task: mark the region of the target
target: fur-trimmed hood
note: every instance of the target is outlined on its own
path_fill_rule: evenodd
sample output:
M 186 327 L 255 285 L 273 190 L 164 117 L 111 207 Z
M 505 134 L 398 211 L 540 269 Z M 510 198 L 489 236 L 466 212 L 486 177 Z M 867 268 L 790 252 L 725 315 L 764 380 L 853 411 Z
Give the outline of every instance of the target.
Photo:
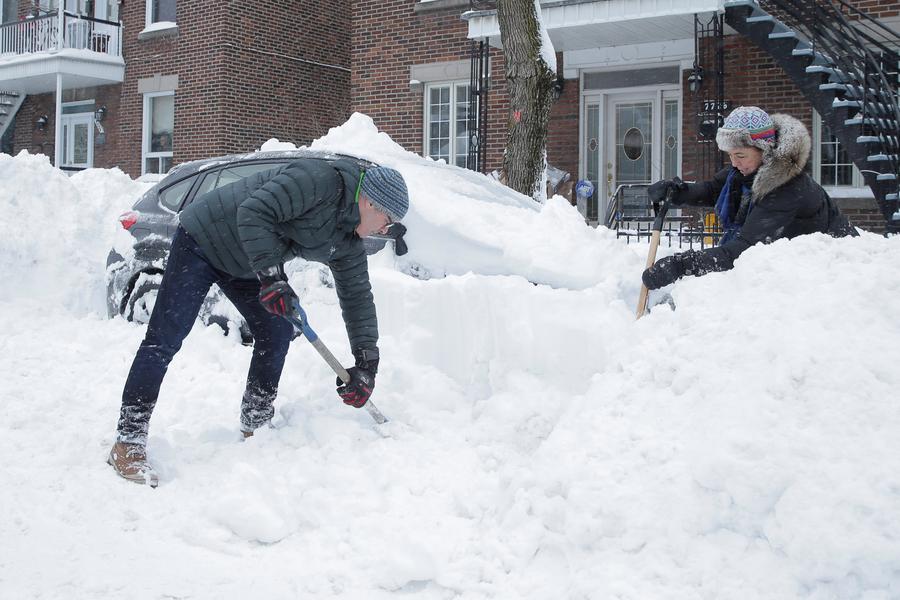
M 774 146 L 763 151 L 763 161 L 756 174 L 752 187 L 752 195 L 754 202 L 758 200 L 802 173 L 810 157 L 811 145 L 811 139 L 807 129 L 804 124 L 795 118 L 785 114 L 772 114 L 771 118 L 777 131 L 777 142 Z

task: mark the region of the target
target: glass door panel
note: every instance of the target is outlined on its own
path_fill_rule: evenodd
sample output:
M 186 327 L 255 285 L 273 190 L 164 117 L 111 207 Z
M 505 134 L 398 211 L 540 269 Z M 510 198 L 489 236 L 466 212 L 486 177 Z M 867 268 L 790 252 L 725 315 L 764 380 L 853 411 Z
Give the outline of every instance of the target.
M 586 120 L 584 149 L 586 159 L 585 178 L 594 185 L 594 193 L 588 200 L 584 215 L 588 221 L 594 222 L 598 219 L 598 215 L 603 213 L 599 211 L 598 200 L 602 193 L 600 185 L 600 169 L 602 145 L 600 138 L 600 129 L 601 103 L 587 103 L 585 112 Z
M 78 114 L 62 115 L 62 141 L 63 147 L 62 166 L 77 168 L 92 168 L 93 152 L 93 113 L 82 113 Z
M 616 185 L 638 183 L 650 183 L 652 175 L 653 145 L 653 102 L 613 102 L 614 122 L 614 172 L 614 181 Z

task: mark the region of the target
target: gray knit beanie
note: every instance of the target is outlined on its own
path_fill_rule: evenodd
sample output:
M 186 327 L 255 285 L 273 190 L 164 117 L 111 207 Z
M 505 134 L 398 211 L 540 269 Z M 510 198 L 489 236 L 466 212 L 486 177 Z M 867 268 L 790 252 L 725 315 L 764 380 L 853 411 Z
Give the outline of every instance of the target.
M 364 194 L 375 204 L 377 208 L 386 214 L 395 222 L 399 221 L 406 215 L 409 205 L 408 190 L 405 182 L 401 174 L 392 168 L 379 166 L 368 169 L 364 174 L 360 190 Z

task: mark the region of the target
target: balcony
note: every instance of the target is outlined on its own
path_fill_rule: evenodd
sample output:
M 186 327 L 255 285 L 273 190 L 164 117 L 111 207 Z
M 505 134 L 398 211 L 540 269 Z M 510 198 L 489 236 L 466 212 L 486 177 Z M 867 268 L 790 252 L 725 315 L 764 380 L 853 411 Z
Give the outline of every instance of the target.
M 66 12 L 55 13 L 0 25 L 0 87 L 30 94 L 53 92 L 56 88 L 58 74 L 66 89 L 120 83 L 124 80 L 124 61 L 122 57 L 121 24 Z

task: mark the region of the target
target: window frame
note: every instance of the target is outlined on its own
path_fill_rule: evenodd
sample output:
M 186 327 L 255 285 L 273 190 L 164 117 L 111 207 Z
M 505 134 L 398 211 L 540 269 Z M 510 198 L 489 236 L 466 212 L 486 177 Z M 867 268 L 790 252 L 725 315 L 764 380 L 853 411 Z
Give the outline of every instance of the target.
M 851 160 L 851 183 L 840 185 L 827 185 L 822 183 L 821 171 L 822 165 L 822 150 L 824 129 L 822 119 L 818 112 L 813 109 L 812 154 L 812 169 L 813 179 L 827 190 L 832 189 L 849 190 L 858 188 L 862 191 L 868 190 L 861 172 Z
M 432 139 L 430 133 L 431 104 L 430 100 L 431 90 L 438 88 L 450 87 L 450 105 L 451 109 L 450 126 L 450 150 L 447 164 L 467 168 L 466 164 L 456 165 L 457 147 L 457 121 L 456 116 L 458 100 L 458 86 L 464 86 L 469 87 L 472 83 L 468 80 L 461 80 L 457 80 L 428 82 L 424 87 L 423 102 L 423 157 L 432 157 L 431 146 Z M 473 107 L 467 98 L 469 105 L 467 111 L 467 123 Z M 478 115 L 477 106 L 473 108 L 476 112 L 476 130 L 478 126 L 477 121 Z M 467 140 L 471 140 L 471 132 L 468 132 Z M 468 147 L 466 154 L 468 157 Z
M 143 94 L 142 137 L 142 141 L 141 174 L 147 174 L 147 163 L 148 159 L 170 158 L 170 162 L 173 157 L 175 125 L 174 127 L 174 115 L 175 109 L 174 102 L 175 90 L 170 91 L 148 92 Z M 153 98 L 165 96 L 173 96 L 173 108 L 172 151 L 164 152 L 150 152 L 150 146 L 152 137 L 151 130 L 151 122 L 152 114 L 150 110 Z M 173 165 L 170 164 L 170 169 Z
M 173 21 L 153 20 L 153 4 L 154 0 L 145 0 L 145 29 L 148 28 L 159 27 L 159 24 L 164 23 L 172 23 L 173 25 L 177 23 L 177 0 L 170 0 L 175 3 L 176 19 Z

